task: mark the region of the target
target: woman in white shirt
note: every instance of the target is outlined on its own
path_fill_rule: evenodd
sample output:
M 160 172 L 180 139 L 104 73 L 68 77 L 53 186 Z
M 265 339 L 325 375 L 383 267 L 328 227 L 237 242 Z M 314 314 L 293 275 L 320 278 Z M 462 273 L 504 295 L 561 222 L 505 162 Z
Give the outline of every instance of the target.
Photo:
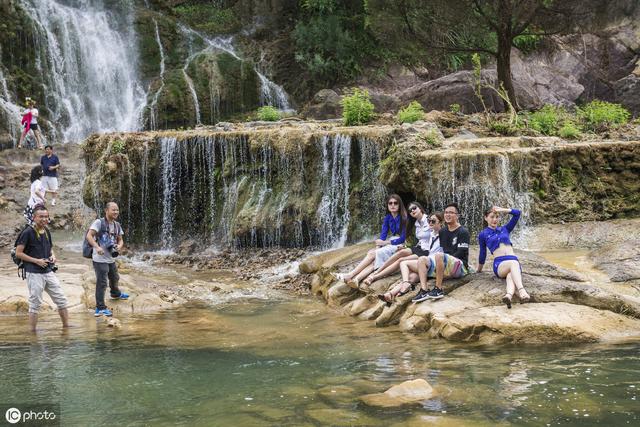
M 30 197 L 23 214 L 29 224 L 33 224 L 33 210 L 36 205 L 45 205 L 46 201 L 46 191 L 41 180 L 43 173 L 42 167 L 39 165 L 32 168 L 30 176 L 31 185 L 30 188 Z

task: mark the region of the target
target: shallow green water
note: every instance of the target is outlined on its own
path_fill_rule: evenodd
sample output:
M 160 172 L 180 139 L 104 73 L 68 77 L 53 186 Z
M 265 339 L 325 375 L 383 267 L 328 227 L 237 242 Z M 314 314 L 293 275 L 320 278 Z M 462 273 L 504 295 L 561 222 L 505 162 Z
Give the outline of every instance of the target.
M 518 425 L 638 425 L 640 414 L 640 344 L 566 347 L 481 347 L 459 346 L 374 327 L 337 314 L 316 300 L 283 298 L 275 301 L 238 302 L 215 308 L 194 307 L 154 316 L 123 319 L 123 329 L 115 330 L 85 314 L 74 315 L 76 326 L 67 334 L 60 334 L 56 317 L 44 317 L 38 337 L 26 340 L 26 318 L 0 318 L 0 376 L 2 380 L 0 403 L 20 404 L 42 402 L 61 403 L 62 425 L 381 425 Z M 357 399 L 363 394 L 381 392 L 395 383 L 422 377 L 435 387 L 439 395 L 423 403 L 392 409 L 369 408 Z

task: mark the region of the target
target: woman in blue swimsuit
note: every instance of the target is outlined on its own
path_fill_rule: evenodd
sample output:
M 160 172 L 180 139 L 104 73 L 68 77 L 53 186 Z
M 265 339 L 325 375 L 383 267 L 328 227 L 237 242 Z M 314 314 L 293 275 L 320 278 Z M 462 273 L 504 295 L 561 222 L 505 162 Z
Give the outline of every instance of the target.
M 510 310 L 512 297 L 516 290 L 518 291 L 520 302 L 523 303 L 530 301 L 530 297 L 524 288 L 522 282 L 521 266 L 517 257 L 514 253 L 511 241 L 509 237 L 516 225 L 520 217 L 521 213 L 518 209 L 509 209 L 497 207 L 493 207 L 485 211 L 484 219 L 488 225 L 479 235 L 478 238 L 480 249 L 477 272 L 481 272 L 483 268 L 486 258 L 486 249 L 488 248 L 494 256 L 493 267 L 494 274 L 499 278 L 506 278 L 506 294 L 502 300 Z M 509 213 L 513 216 L 505 226 L 499 226 L 500 218 L 500 213 Z

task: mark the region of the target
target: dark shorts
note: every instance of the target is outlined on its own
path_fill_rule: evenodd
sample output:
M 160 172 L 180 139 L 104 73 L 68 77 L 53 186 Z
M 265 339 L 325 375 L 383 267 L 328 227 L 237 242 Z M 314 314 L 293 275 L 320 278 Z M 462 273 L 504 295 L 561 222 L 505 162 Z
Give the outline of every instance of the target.
M 34 131 L 37 131 L 38 129 L 38 124 L 36 123 L 37 124 L 32 123 L 31 125 L 30 123 L 30 129 Z
M 411 247 L 412 254 L 416 255 L 419 257 L 423 256 L 427 256 L 429 255 L 429 251 L 427 250 L 423 250 L 420 246 L 416 245 Z
M 498 268 L 499 266 L 503 261 L 512 260 L 518 261 L 518 263 L 520 266 L 520 271 L 522 271 L 522 269 L 518 259 L 517 256 L 513 255 L 507 255 L 505 256 L 501 256 L 494 258 L 493 265 L 493 269 L 495 276 L 499 278 L 498 273 Z

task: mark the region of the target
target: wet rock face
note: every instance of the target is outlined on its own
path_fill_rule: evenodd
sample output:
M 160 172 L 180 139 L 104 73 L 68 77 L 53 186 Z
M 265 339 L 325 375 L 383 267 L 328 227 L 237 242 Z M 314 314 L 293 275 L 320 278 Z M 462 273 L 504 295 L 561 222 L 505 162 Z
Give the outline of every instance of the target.
M 222 123 L 214 128 L 200 128 L 195 131 L 115 134 L 90 137 L 84 145 L 87 174 L 83 193 L 84 203 L 99 210 L 110 199 L 118 201 L 130 241 L 174 247 L 185 238 L 198 238 L 207 242 L 238 247 L 311 246 L 326 248 L 376 234 L 384 211 L 384 198 L 388 191 L 403 194 L 405 201 L 420 200 L 429 212 L 440 210 L 452 200 L 459 204 L 467 226 L 474 232 L 482 228 L 483 210 L 492 205 L 515 206 L 523 211 L 522 223 L 548 223 L 630 217 L 640 214 L 640 151 L 638 142 L 594 142 L 568 143 L 556 138 L 513 137 L 491 138 L 445 138 L 436 124 L 426 121 L 398 126 L 343 127 L 333 122 L 289 122 L 275 123 L 254 122 L 243 124 Z
M 351 250 L 352 262 L 345 262 L 343 249 L 323 254 L 321 259 L 311 258 L 302 263 L 307 271 L 316 268 L 311 292 L 326 299 L 328 304 L 341 308 L 344 313 L 365 321 L 373 321 L 379 327 L 396 325 L 405 332 L 423 333 L 430 338 L 464 342 L 509 343 L 588 342 L 640 338 L 640 292 L 632 287 L 635 269 L 629 275 L 627 291 L 595 285 L 579 274 L 553 265 L 529 252 L 517 252 L 523 267 L 523 282 L 532 299 L 530 303 L 520 305 L 517 293 L 513 298 L 513 308 L 509 309 L 500 301 L 505 292 L 505 281 L 497 278 L 491 272 L 473 273 L 461 279 L 444 281 L 445 299 L 414 304 L 411 300 L 417 290 L 399 298 L 388 307 L 375 296 L 386 291 L 401 279 L 397 275 L 374 282 L 368 290 L 354 290 L 342 282 L 336 282 L 332 272 L 350 270 L 369 248 L 363 247 L 358 255 Z M 474 249 L 470 259 L 478 259 Z

